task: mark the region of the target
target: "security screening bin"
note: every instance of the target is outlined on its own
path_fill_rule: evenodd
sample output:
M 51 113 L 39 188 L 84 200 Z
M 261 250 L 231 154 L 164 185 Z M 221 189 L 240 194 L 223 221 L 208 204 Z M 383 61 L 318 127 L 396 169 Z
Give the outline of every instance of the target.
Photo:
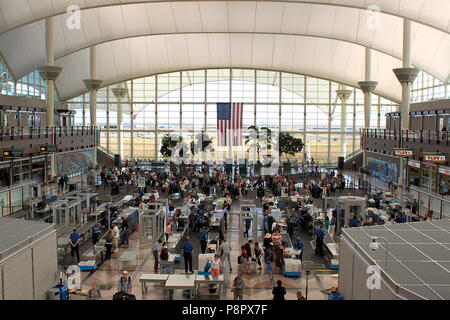
M 48 300 L 68 300 L 68 287 L 64 285 L 57 285 L 48 290 L 47 295 L 48 293 Z

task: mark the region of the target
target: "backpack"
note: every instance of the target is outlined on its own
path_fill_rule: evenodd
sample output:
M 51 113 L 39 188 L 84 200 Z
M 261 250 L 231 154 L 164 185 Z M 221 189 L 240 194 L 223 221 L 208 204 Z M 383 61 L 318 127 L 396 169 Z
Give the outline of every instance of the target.
M 204 267 L 204 271 L 205 273 L 210 272 L 211 267 L 211 263 L 209 260 L 205 265 Z
M 160 258 L 162 260 L 168 260 L 169 256 L 168 250 L 167 248 L 163 248 L 161 249 Z

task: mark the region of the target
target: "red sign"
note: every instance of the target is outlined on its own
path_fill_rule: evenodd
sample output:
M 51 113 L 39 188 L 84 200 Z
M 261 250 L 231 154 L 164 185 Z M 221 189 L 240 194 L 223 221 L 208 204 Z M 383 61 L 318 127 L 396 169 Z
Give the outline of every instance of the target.
M 425 155 L 424 156 L 424 161 L 429 162 L 446 162 L 446 156 L 444 155 L 437 155 L 431 154 L 427 154 Z
M 394 151 L 394 155 L 397 156 L 405 157 L 409 157 L 413 155 L 413 151 L 412 150 L 402 149 L 395 149 Z

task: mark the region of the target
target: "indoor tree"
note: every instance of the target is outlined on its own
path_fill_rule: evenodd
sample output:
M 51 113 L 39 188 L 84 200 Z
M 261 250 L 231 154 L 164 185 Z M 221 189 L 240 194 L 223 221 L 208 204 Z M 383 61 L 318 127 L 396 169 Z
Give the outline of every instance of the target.
M 281 154 L 285 154 L 289 161 L 289 155 L 293 156 L 301 152 L 304 146 L 303 142 L 301 138 L 296 138 L 289 133 L 287 132 L 281 132 L 279 136 L 279 153 Z

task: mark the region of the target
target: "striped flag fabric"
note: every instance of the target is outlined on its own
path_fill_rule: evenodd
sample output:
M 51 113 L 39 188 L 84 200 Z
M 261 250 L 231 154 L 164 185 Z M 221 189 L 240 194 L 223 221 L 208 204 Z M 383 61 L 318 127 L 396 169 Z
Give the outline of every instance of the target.
M 217 103 L 217 121 L 218 137 L 217 142 L 218 146 L 242 146 L 243 110 L 243 103 Z

